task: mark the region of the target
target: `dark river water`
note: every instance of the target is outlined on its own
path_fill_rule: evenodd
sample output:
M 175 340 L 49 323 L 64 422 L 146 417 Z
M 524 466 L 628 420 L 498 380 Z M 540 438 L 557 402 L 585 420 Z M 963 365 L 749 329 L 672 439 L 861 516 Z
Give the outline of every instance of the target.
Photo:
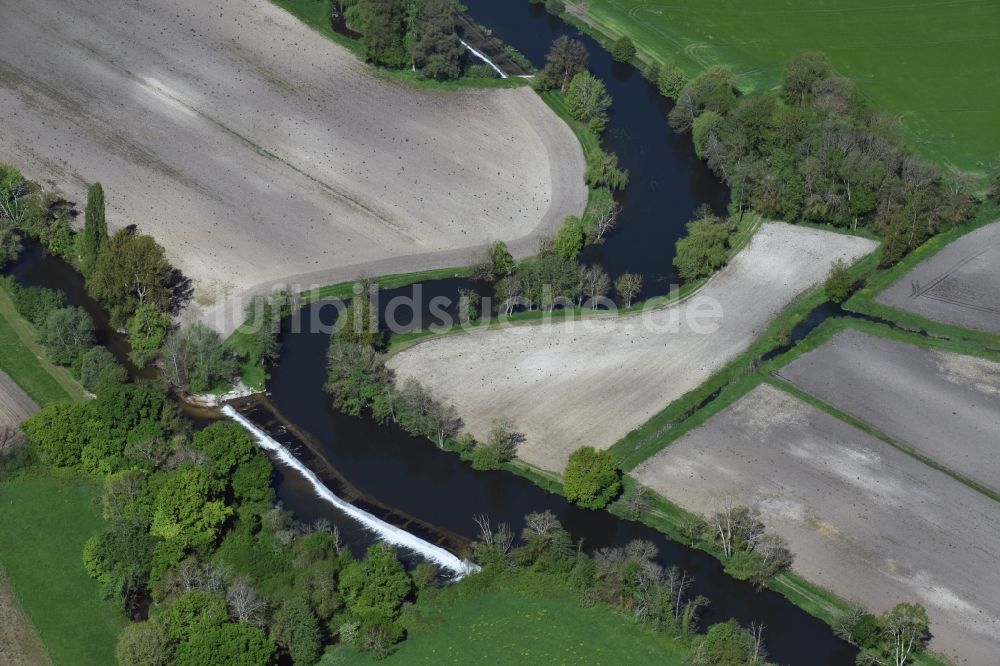
M 645 539 L 657 544 L 663 565 L 681 567 L 696 577 L 691 593 L 706 595 L 712 603 L 703 615 L 705 624 L 734 618 L 746 625 L 763 622 L 770 659 L 781 664 L 825 665 L 854 664 L 855 648 L 836 638 L 828 627 L 772 591 L 755 591 L 752 586 L 729 577 L 715 558 L 670 540 L 650 527 L 613 517 L 609 512 L 582 510 L 525 479 L 506 472 L 478 472 L 425 439 L 413 437 L 395 427 L 337 413 L 324 389 L 328 334 L 297 325 L 293 316 L 283 322 L 282 350 L 267 385 L 268 397 L 241 405 L 241 411 L 284 444 L 321 477 L 332 490 L 377 515 L 430 540 L 457 550 L 477 535 L 473 515 L 488 514 L 494 523 L 507 522 L 519 533 L 526 513 L 550 509 L 587 550 Z M 646 277 L 645 297 L 668 291 L 674 244 L 700 203 L 722 211 L 728 194 L 695 156 L 688 137 L 675 135 L 666 122 L 667 104 L 633 67 L 615 63 L 597 44 L 525 0 L 464 0 L 472 16 L 540 66 L 553 38 L 566 33 L 582 40 L 590 52 L 590 69 L 606 82 L 615 103 L 604 143 L 632 173 L 619 228 L 603 245 L 586 250 L 584 262 L 599 261 L 611 275 L 637 271 Z M 127 348 L 122 340 L 106 328 L 106 318 L 83 290 L 82 280 L 63 262 L 32 246 L 10 270 L 24 284 L 39 284 L 67 291 L 69 302 L 87 307 L 102 329 L 101 340 L 121 357 Z M 280 499 L 303 523 L 324 517 L 337 525 L 350 546 L 358 552 L 374 538 L 319 498 L 296 472 L 278 468 L 275 485 Z M 421 284 L 424 304 L 437 294 L 453 298 L 467 280 L 441 280 Z M 297 315 L 332 322 L 336 310 L 314 303 Z M 380 294 L 382 305 L 396 295 L 412 295 L 412 286 Z M 817 311 L 808 329 L 831 313 Z

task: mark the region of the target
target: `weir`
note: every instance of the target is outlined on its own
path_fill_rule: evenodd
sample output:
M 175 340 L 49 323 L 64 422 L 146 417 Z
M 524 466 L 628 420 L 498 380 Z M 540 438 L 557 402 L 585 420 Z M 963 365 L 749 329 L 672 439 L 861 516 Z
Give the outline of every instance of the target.
M 490 66 L 498 73 L 500 77 L 504 79 L 508 78 L 508 74 L 507 74 L 484 54 L 473 47 L 465 41 L 459 38 L 460 43 L 475 56 Z
M 461 559 L 449 551 L 388 523 L 342 499 L 329 490 L 315 474 L 282 445 L 268 435 L 230 405 L 224 405 L 221 410 L 225 415 L 241 425 L 248 431 L 261 448 L 272 453 L 284 464 L 296 470 L 313 486 L 319 497 L 374 533 L 383 541 L 417 553 L 426 559 L 453 572 L 457 579 L 480 569 L 477 565 Z

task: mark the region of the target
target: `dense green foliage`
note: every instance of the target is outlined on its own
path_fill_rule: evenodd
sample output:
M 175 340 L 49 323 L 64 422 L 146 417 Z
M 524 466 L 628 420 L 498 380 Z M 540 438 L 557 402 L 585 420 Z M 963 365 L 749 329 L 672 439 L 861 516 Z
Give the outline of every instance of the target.
M 583 43 L 565 36 L 561 36 L 554 41 L 547 55 L 546 63 L 542 70 L 536 75 L 534 82 L 535 87 L 540 90 L 548 90 L 556 88 L 565 93 L 568 87 L 575 76 L 586 71 L 589 58 L 586 48 Z
M 414 67 L 424 76 L 439 80 L 457 79 L 462 74 L 461 65 L 463 50 L 455 33 L 455 20 L 452 0 L 423 0 L 418 2 L 414 13 L 412 43 L 412 58 Z
M 171 306 L 171 269 L 166 259 L 163 248 L 150 236 L 141 234 L 129 229 L 123 229 L 111 236 L 102 247 L 87 285 L 89 291 L 108 308 L 114 322 L 122 324 L 137 311 L 141 304 L 150 304 L 160 311 L 168 311 Z
M 623 36 L 615 41 L 611 50 L 612 57 L 619 62 L 630 62 L 636 55 L 636 48 L 631 39 L 627 36 Z
M 855 92 L 852 81 L 835 74 L 823 56 L 807 52 L 788 63 L 780 95 L 769 92 L 737 97 L 733 73 L 721 66 L 712 67 L 685 84 L 669 117 L 677 131 L 692 131 L 696 151 L 731 188 L 733 201 L 741 211 L 749 206 L 762 215 L 796 222 L 800 220 L 854 229 L 865 226 L 884 237 L 880 264 L 889 266 L 934 234 L 968 219 L 973 210 L 973 198 L 954 183 L 948 183 L 940 170 L 905 151 L 889 117 L 869 110 Z
M 720 268 L 728 261 L 731 237 L 736 229 L 730 221 L 712 217 L 705 217 L 688 223 L 687 228 L 688 234 L 677 242 L 674 264 L 678 275 L 682 278 L 688 280 L 707 277 Z
M 564 474 L 563 488 L 567 498 L 582 507 L 592 509 L 600 509 L 606 506 L 621 493 L 621 474 L 612 455 L 606 451 L 599 451 L 591 447 L 581 447 L 570 455 Z
M 850 295 L 853 287 L 854 281 L 850 274 L 847 264 L 841 260 L 837 260 L 832 266 L 824 285 L 825 292 L 828 298 L 831 302 L 839 304 L 844 302 Z
M 78 238 L 78 248 L 80 259 L 80 267 L 84 275 L 91 275 L 101 249 L 108 237 L 107 226 L 105 216 L 105 205 L 104 192 L 100 183 L 93 183 L 88 190 L 85 214 L 85 222 L 83 231 Z
M 224 344 L 217 332 L 197 322 L 184 331 L 175 331 L 167 337 L 160 352 L 160 366 L 169 384 L 192 393 L 201 393 L 224 386 L 233 380 L 239 367 L 238 359 Z
M 567 108 L 575 119 L 587 125 L 592 132 L 599 134 L 603 131 L 608 121 L 608 110 L 611 106 L 612 100 L 603 82 L 595 77 L 587 71 L 584 70 L 573 76 L 565 91 Z
M 747 0 L 737 3 L 714 0 L 589 0 L 586 4 L 587 15 L 611 36 L 628 35 L 648 58 L 661 63 L 675 62 L 692 75 L 706 67 L 706 63 L 728 63 L 739 73 L 739 87 L 746 92 L 770 90 L 781 83 L 783 65 L 797 53 L 808 49 L 826 52 L 836 69 L 855 82 L 862 97 L 892 114 L 912 147 L 939 163 L 978 172 L 990 167 L 1000 152 L 1000 129 L 984 109 L 995 108 L 1000 100 L 1000 82 L 993 75 L 992 63 L 1000 61 L 1000 43 L 995 38 L 996 8 L 992 2 L 943 3 L 932 0 L 891 0 L 874 5 L 864 0 L 843 0 L 836 4 L 836 20 L 831 20 L 831 4 L 820 0 L 803 0 L 787 6 L 768 0 Z M 926 39 L 930 29 L 936 38 Z

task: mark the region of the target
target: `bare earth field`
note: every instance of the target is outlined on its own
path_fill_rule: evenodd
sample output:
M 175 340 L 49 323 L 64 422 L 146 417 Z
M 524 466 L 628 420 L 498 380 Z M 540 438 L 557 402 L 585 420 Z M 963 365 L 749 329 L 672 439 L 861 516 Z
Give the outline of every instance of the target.
M 17 606 L 11 589 L 4 573 L 0 569 L 0 664 L 7 666 L 42 666 L 50 663 L 43 646 L 30 622 Z
M 526 438 L 517 451 L 520 458 L 545 469 L 561 471 L 572 451 L 584 445 L 606 448 L 685 393 L 697 387 L 746 348 L 797 295 L 825 278 L 831 262 L 839 257 L 851 262 L 873 250 L 875 243 L 865 239 L 779 223 L 764 224 L 744 250 L 693 297 L 676 306 L 620 317 L 596 317 L 578 321 L 509 327 L 430 339 L 398 354 L 389 363 L 400 381 L 413 376 L 441 399 L 454 404 L 470 432 L 482 439 L 496 416 L 510 416 Z M 702 318 L 700 324 L 714 327 L 713 333 L 691 324 L 692 317 L 717 307 L 718 319 Z
M 380 76 L 340 47 L 265 0 L 167 0 L 141 3 L 122 0 L 9 0 L 0 23 L 0 106 L 4 119 L 0 158 L 20 166 L 30 178 L 53 181 L 82 206 L 87 182 L 102 181 L 109 200 L 108 222 L 114 227 L 135 224 L 161 241 L 175 265 L 193 279 L 206 321 L 225 332 L 241 321 L 219 320 L 217 311 L 227 295 L 285 280 L 326 284 L 368 273 L 406 272 L 467 262 L 473 248 L 493 239 L 512 241 L 512 250 L 522 256 L 534 250 L 536 234 L 554 231 L 567 214 L 581 214 L 586 202 L 583 153 L 572 131 L 529 89 L 443 91 L 418 89 Z
M 855 331 L 849 330 L 837 334 L 823 346 L 800 357 L 780 371 L 781 376 L 805 391 L 875 427 L 894 438 L 910 445 L 922 454 L 959 473 L 1000 492 L 1000 363 L 976 357 L 928 349 Z
M 919 601 L 928 609 L 933 637 L 930 647 L 963 664 L 994 664 L 1000 649 L 1000 504 L 897 449 L 765 383 L 635 469 L 635 478 L 688 510 L 707 514 L 717 507 L 724 492 L 734 494 L 739 501 L 759 504 L 766 525 L 788 539 L 795 557 L 794 568 L 806 578 L 881 613 L 901 601 Z
M 993 333 L 1000 334 L 1000 243 L 1000 222 L 995 222 L 959 238 L 919 265 L 876 297 L 877 302 L 914 313 L 933 320 Z
M 0 371 L 0 427 L 7 426 L 18 426 L 23 421 L 38 411 L 38 407 L 34 402 L 5 372 Z

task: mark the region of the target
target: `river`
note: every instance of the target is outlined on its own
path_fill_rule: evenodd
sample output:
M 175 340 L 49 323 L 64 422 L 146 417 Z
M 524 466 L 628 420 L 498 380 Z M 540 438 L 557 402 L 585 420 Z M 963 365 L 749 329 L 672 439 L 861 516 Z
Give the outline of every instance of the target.
M 240 404 L 241 412 L 291 450 L 335 493 L 393 524 L 454 551 L 476 536 L 475 514 L 489 514 L 494 524 L 507 521 L 519 534 L 525 513 L 550 509 L 587 550 L 622 545 L 633 539 L 646 539 L 658 545 L 661 564 L 683 568 L 696 578 L 691 593 L 706 595 L 712 603 L 703 616 L 705 624 L 735 618 L 744 625 L 762 623 L 771 660 L 784 664 L 835 665 L 854 663 L 855 648 L 835 637 L 829 627 L 770 590 L 755 591 L 751 585 L 729 577 L 714 557 L 670 540 L 656 530 L 602 511 L 583 510 L 523 478 L 506 472 L 476 472 L 452 453 L 439 451 L 430 441 L 408 435 L 397 427 L 335 412 L 324 390 L 328 334 L 306 330 L 291 317 L 282 322 L 282 349 L 267 385 L 268 396 Z M 667 104 L 633 67 L 616 63 L 596 43 L 526 1 L 464 0 L 474 18 L 540 65 L 553 38 L 565 33 L 582 40 L 590 51 L 590 69 L 606 82 L 615 102 L 604 143 L 632 173 L 619 229 L 602 245 L 585 250 L 584 262 L 600 261 L 611 275 L 637 271 L 646 277 L 645 298 L 669 290 L 674 243 L 700 204 L 723 210 L 727 192 L 695 156 L 688 137 L 676 135 L 666 122 Z M 20 282 L 63 289 L 71 303 L 86 306 L 101 328 L 101 339 L 121 357 L 123 341 L 106 327 L 106 318 L 82 288 L 82 281 L 65 263 L 32 246 L 11 270 Z M 338 526 L 347 544 L 357 552 L 373 541 L 373 536 L 316 495 L 306 478 L 278 465 L 275 484 L 281 502 L 302 522 L 325 518 Z M 421 284 L 424 305 L 435 295 L 454 297 L 465 280 L 441 280 Z M 313 303 L 297 315 L 331 320 L 336 311 Z M 381 304 L 398 295 L 412 295 L 413 286 L 382 293 Z

